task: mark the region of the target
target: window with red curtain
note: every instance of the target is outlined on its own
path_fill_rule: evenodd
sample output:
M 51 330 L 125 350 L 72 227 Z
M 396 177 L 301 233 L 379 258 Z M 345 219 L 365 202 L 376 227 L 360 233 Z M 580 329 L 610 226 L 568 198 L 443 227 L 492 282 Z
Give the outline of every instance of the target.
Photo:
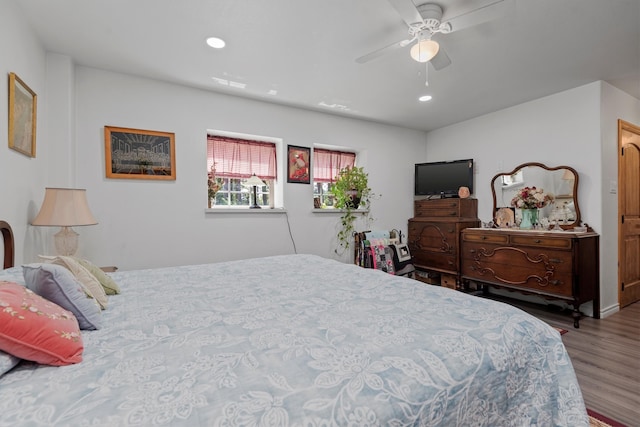
M 314 148 L 313 152 L 314 164 L 314 168 L 313 172 L 314 182 L 327 183 L 333 183 L 340 170 L 346 167 L 353 167 L 355 164 L 356 154 L 352 152 L 333 150 L 318 148 Z
M 216 176 L 223 178 L 236 178 L 245 179 L 254 174 L 264 180 L 275 180 L 277 176 L 276 155 L 276 145 L 271 142 L 249 140 L 213 135 L 208 134 L 207 139 L 207 171 L 211 171 L 212 167 L 215 163 Z

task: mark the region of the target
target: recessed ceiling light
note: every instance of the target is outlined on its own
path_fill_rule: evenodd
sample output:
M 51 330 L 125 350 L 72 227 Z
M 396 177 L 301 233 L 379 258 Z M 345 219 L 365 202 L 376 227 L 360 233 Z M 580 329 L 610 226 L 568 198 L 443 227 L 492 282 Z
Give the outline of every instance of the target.
M 219 49 L 224 48 L 226 44 L 225 41 L 219 38 L 215 37 L 208 37 L 206 41 L 209 46 L 213 48 Z
M 419 101 L 424 102 L 429 101 L 433 98 L 432 97 L 431 95 L 423 95 L 418 98 Z

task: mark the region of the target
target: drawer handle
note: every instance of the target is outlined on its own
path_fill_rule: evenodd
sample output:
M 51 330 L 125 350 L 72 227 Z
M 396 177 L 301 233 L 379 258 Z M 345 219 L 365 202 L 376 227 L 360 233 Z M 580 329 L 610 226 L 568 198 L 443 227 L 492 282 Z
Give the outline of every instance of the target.
M 449 228 L 448 233 L 454 233 L 455 230 L 454 229 L 450 229 Z
M 541 240 L 540 239 L 536 239 L 535 238 L 534 243 L 541 243 Z
M 452 212 L 451 211 L 450 216 L 457 216 L 457 213 L 456 212 Z
M 481 240 L 485 240 L 488 238 L 485 236 L 481 236 Z
M 451 267 L 454 263 L 452 262 L 454 261 L 449 260 L 448 263 Z
M 553 258 L 549 260 L 550 262 L 558 264 L 562 263 L 562 260 L 561 259 Z
M 557 285 L 561 284 L 561 281 L 557 280 L 553 280 L 549 282 L 552 285 Z
M 475 266 L 471 266 L 470 269 L 470 270 L 475 271 L 476 271 L 476 267 Z
M 470 252 L 471 253 L 473 254 L 477 252 L 476 251 L 475 249 L 471 249 Z

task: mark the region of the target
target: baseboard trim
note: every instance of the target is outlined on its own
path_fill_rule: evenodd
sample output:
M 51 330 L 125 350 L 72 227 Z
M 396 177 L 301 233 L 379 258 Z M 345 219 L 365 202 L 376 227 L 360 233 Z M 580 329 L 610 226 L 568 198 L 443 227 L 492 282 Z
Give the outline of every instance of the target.
M 619 304 L 615 304 L 605 308 L 601 308 L 600 313 L 600 318 L 602 319 L 607 317 L 620 311 L 620 306 Z

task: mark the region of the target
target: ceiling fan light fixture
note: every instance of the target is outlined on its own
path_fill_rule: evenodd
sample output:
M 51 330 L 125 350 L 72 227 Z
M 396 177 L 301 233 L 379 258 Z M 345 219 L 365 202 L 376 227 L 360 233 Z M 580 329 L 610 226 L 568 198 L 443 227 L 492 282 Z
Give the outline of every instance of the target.
M 430 39 L 419 40 L 410 50 L 410 55 L 415 61 L 423 63 L 430 61 L 434 57 L 435 57 L 439 50 L 439 45 L 437 42 Z

